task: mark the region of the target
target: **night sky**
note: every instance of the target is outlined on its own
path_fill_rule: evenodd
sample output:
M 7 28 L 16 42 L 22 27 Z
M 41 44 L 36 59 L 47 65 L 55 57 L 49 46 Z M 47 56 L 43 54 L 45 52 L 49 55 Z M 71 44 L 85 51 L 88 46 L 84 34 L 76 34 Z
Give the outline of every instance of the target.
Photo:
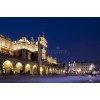
M 34 18 L 0 18 L 0 34 L 5 35 L 3 36 L 8 36 L 13 40 L 18 40 L 23 36 L 21 35 L 26 34 L 27 38 L 30 40 L 32 36 L 34 37 L 35 41 L 36 41 L 39 34 L 42 35 L 43 33 L 44 32 L 48 42 L 48 53 L 53 56 L 58 58 L 59 61 L 67 61 L 65 62 L 73 61 L 94 61 L 99 60 L 100 62 L 100 18 L 58 18 L 36 18 L 32 17 Z

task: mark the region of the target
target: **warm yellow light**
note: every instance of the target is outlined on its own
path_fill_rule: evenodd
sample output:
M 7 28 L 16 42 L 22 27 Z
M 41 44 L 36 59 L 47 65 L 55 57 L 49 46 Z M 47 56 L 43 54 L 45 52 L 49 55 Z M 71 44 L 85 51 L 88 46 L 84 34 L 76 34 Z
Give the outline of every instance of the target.
M 40 66 L 40 72 L 44 71 L 43 70 L 42 66 L 41 68 Z
M 50 73 L 52 71 L 51 67 L 50 69 Z
M 40 75 L 43 75 L 43 71 L 44 71 L 42 66 L 41 68 L 40 66 Z
M 38 48 L 36 48 L 36 51 L 38 51 Z
M 21 66 L 22 68 L 22 64 L 19 62 L 15 65 L 17 66 Z
M 28 64 L 27 63 L 26 68 L 31 66 Z
M 37 68 L 36 64 L 35 66 L 34 64 L 33 68 Z
M 65 70 L 63 70 L 63 73 L 65 73 Z
M 78 69 L 78 73 L 82 72 L 81 71 L 81 69 Z
M 11 64 L 11 62 L 7 60 L 7 62 L 6 60 L 7 65 Z

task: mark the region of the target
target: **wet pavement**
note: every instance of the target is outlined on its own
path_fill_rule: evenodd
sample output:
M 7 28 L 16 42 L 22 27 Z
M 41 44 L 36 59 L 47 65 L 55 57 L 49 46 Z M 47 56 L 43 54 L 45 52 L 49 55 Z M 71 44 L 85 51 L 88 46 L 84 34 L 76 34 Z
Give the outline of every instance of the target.
M 61 75 L 57 76 L 59 75 L 45 76 L 11 76 L 7 75 L 9 76 L 0 76 L 0 83 L 100 83 L 100 76 L 98 75 L 97 77 L 89 76 L 90 75 L 82 76 L 69 76 L 65 75 L 59 76 Z

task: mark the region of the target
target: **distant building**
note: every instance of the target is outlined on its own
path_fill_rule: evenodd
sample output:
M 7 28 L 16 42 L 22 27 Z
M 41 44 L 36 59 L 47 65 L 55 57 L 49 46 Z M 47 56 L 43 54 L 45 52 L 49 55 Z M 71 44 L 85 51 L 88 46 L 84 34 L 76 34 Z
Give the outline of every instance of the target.
M 70 72 L 83 73 L 81 74 L 89 73 L 94 70 L 95 70 L 95 66 L 96 67 L 94 63 L 86 62 L 76 62 L 74 61 L 73 63 L 69 63 L 69 70 Z

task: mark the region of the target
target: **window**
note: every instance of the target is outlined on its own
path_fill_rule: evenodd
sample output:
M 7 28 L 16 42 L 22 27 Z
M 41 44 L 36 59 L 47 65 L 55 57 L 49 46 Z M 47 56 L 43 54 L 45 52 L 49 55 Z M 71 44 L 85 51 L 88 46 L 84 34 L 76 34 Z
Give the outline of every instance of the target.
M 32 53 L 28 52 L 28 60 L 31 60 L 31 54 Z

